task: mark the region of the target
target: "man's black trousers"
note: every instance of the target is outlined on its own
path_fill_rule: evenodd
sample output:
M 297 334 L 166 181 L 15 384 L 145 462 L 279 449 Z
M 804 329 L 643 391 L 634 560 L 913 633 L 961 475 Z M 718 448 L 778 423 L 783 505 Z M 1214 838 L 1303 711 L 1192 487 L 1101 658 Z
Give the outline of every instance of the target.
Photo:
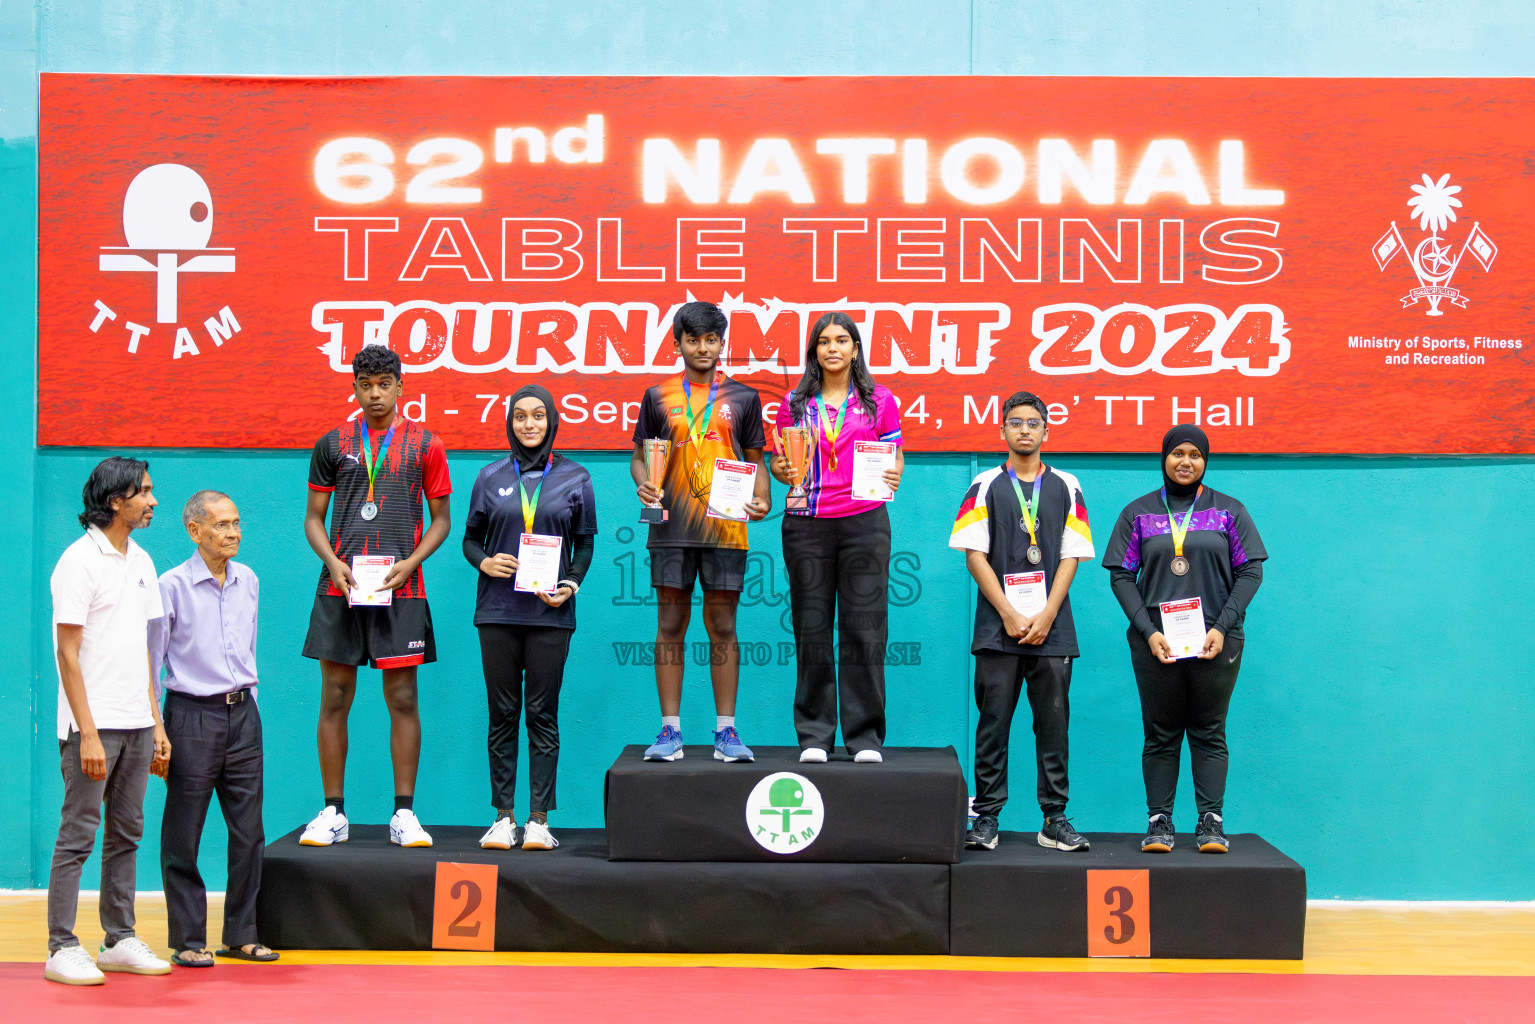
M 530 811 L 546 813 L 555 808 L 555 784 L 559 751 L 558 704 L 571 634 L 571 629 L 492 624 L 478 626 L 489 708 L 488 750 L 493 808 L 512 811 L 517 776 L 520 720 L 526 714 L 529 756 Z
M 974 780 L 975 788 L 974 813 L 996 818 L 1008 799 L 1008 766 L 1010 734 L 1014 713 L 1025 690 L 1032 711 L 1037 771 L 1037 799 L 1045 817 L 1062 815 L 1068 801 L 1068 762 L 1069 690 L 1073 659 L 1068 657 L 1015 654 L 984 650 L 975 654 L 975 694 L 979 713 L 976 730 Z
M 248 690 L 243 701 L 227 704 L 223 697 L 196 698 L 168 690 L 163 711 L 164 724 L 172 749 L 162 823 L 161 865 L 167 905 L 169 947 L 175 951 L 207 947 L 207 892 L 196 861 L 210 799 L 216 792 L 228 832 L 228 868 L 222 942 L 232 948 L 256 942 L 256 902 L 261 880 L 264 833 L 262 819 L 263 789 L 262 727 L 257 705 Z

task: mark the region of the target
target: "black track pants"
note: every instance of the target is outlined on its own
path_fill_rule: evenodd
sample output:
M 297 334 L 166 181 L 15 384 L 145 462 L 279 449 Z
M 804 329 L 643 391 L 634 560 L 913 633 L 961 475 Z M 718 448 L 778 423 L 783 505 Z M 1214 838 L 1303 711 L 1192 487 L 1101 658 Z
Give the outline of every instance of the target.
M 1037 772 L 1037 799 L 1045 817 L 1063 814 L 1068 798 L 1068 759 L 1069 689 L 1073 659 L 1060 656 L 1019 655 L 985 650 L 976 653 L 975 692 L 979 713 L 976 730 L 974 775 L 975 793 L 974 810 L 977 815 L 998 816 L 1008 799 L 1008 765 L 1010 734 L 1014 713 L 1025 690 L 1032 713 Z
M 547 812 L 555 808 L 555 782 L 559 748 L 558 703 L 572 630 L 509 625 L 483 625 L 478 627 L 489 706 L 488 746 L 493 808 L 510 810 L 513 806 L 518 764 L 519 722 L 525 707 L 529 747 L 530 811 Z
M 1182 659 L 1170 665 L 1159 662 L 1151 653 L 1147 642 L 1132 630 L 1128 635 L 1133 670 L 1141 700 L 1144 735 L 1142 762 L 1149 814 L 1172 814 L 1183 739 L 1187 735 L 1198 814 L 1222 813 L 1228 769 L 1228 751 L 1225 726 L 1229 704 L 1238 677 L 1244 645 L 1241 639 L 1226 638 L 1222 652 L 1212 660 Z

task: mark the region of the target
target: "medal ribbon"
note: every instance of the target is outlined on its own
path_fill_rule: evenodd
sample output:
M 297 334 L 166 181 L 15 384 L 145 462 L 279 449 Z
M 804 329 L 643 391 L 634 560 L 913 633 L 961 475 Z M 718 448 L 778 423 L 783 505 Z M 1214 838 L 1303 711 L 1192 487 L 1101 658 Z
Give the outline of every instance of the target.
M 542 487 L 552 468 L 553 456 L 551 455 L 548 463 L 530 500 L 523 481 L 520 466 L 514 457 L 513 462 L 517 469 L 518 488 L 520 497 L 522 515 L 525 527 L 524 532 L 528 534 L 534 533 L 533 524 Z
M 710 424 L 722 374 L 717 371 L 709 389 L 706 405 L 701 417 L 695 423 L 695 416 L 691 402 L 691 387 L 686 375 L 683 376 L 682 385 L 684 392 L 689 435 L 696 447 L 700 443 Z
M 1026 501 L 1017 474 L 1010 464 L 1007 471 L 1023 512 L 1023 516 L 1032 544 L 1037 545 L 1036 531 L 1037 525 L 1037 512 L 1043 479 L 1049 468 L 1042 465 L 1033 482 L 1031 499 Z
M 1179 557 L 1183 555 L 1184 543 L 1193 511 L 1203 491 L 1202 483 L 1196 492 L 1194 499 L 1184 516 L 1181 525 L 1174 517 L 1169 504 L 1165 485 L 1161 490 L 1161 498 L 1168 513 L 1171 532 L 1175 547 L 1175 555 Z
M 369 487 L 366 501 L 370 503 L 374 501 L 374 483 L 378 470 L 383 465 L 398 420 L 392 422 L 382 441 L 377 457 L 373 456 L 370 437 L 366 421 L 359 419 L 361 435 L 363 460 L 368 477 Z
M 831 468 L 836 469 L 836 443 L 841 431 L 845 426 L 852 390 L 851 382 L 840 410 L 835 419 L 831 417 L 823 396 L 818 396 L 816 403 L 818 419 L 822 429 L 823 440 L 829 441 L 829 453 Z

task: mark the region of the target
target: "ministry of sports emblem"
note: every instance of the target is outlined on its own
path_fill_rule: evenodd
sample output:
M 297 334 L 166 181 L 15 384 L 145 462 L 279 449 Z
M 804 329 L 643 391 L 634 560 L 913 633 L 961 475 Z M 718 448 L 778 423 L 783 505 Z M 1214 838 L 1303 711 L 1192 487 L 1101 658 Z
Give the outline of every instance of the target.
M 1450 286 L 1450 282 L 1464 257 L 1469 254 L 1488 272 L 1497 255 L 1498 248 L 1477 221 L 1452 256 L 1454 245 L 1445 235 L 1450 222 L 1457 220 L 1455 210 L 1464 204 L 1455 196 L 1462 191 L 1461 186 L 1449 184 L 1450 174 L 1444 174 L 1437 181 L 1424 173 L 1422 183 L 1410 186 L 1415 195 L 1407 203 L 1413 217 L 1428 234 L 1410 249 L 1395 221 L 1371 250 L 1382 272 L 1399 253 L 1406 253 L 1406 258 L 1418 281 L 1418 287 L 1411 289 L 1401 300 L 1404 308 L 1413 306 L 1421 299 L 1427 303 L 1426 316 L 1443 316 L 1440 303 L 1447 300 L 1454 306 L 1465 308 L 1469 300 L 1459 289 Z

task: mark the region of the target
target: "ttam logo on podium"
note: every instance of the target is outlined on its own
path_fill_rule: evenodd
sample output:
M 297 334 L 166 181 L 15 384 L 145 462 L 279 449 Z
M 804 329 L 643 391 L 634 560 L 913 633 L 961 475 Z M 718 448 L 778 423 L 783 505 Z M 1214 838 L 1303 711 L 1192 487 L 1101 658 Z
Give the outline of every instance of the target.
M 803 776 L 789 771 L 767 775 L 757 783 L 747 798 L 745 815 L 748 831 L 763 848 L 778 854 L 794 854 L 806 849 L 822 832 L 825 814 L 821 794 L 815 785 Z
M 180 325 L 180 275 L 191 273 L 233 273 L 237 267 L 233 247 L 210 247 L 214 223 L 213 196 L 200 173 L 182 164 L 163 163 L 145 167 L 133 178 L 124 195 L 122 217 L 126 246 L 102 246 L 97 268 L 104 273 L 131 272 L 154 275 L 155 324 L 176 325 L 172 358 L 201 354 L 189 327 Z M 201 324 L 216 348 L 241 329 L 227 304 Z M 128 352 L 137 353 L 140 341 L 154 329 L 128 320 L 123 325 L 128 331 Z M 117 320 L 118 312 L 99 299 L 89 330 L 99 332 L 105 322 Z

